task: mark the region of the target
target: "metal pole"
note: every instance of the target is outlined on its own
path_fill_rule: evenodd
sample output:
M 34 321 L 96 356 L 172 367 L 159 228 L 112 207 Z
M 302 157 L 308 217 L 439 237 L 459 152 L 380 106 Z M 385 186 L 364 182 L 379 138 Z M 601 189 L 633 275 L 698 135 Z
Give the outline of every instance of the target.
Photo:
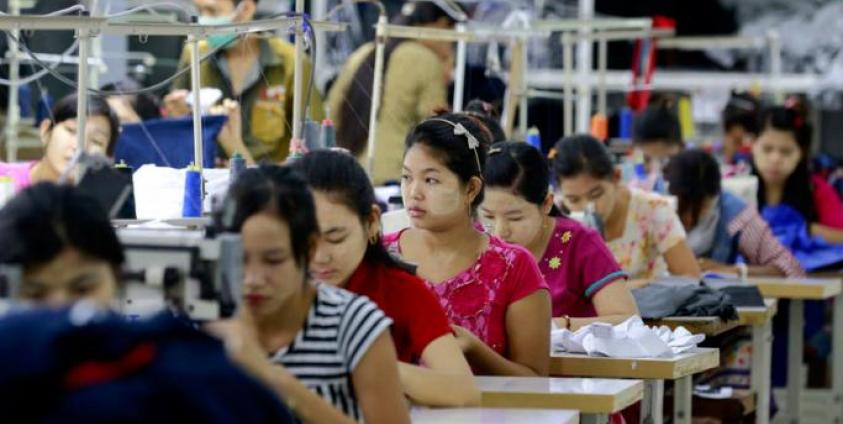
M 93 37 L 91 41 L 91 56 L 95 58 L 103 58 L 102 40 L 102 37 Z M 89 77 L 89 83 L 91 88 L 99 88 L 100 74 L 102 68 L 98 67 L 95 67 L 94 72 L 90 72 Z M 92 15 L 97 11 L 99 0 L 91 0 L 89 5 Z M 105 60 L 101 63 L 105 66 Z
M 527 73 L 529 63 L 528 48 L 529 45 L 527 39 L 520 39 L 518 42 L 522 44 L 521 51 L 521 57 L 518 59 L 521 60 L 521 74 L 519 94 L 520 103 L 519 106 L 519 131 L 521 137 L 526 137 L 528 122 L 528 105 L 527 86 L 528 77 Z
M 606 83 L 607 61 L 607 40 L 600 38 L 598 46 L 598 65 L 599 69 L 598 78 L 598 113 L 604 116 L 607 116 L 607 96 Z
M 591 113 L 591 85 L 586 82 L 586 79 L 592 71 L 592 42 L 587 36 L 591 31 L 591 27 L 584 26 L 579 29 L 580 38 L 577 48 L 577 60 L 578 76 L 580 81 L 577 94 L 577 115 L 576 124 L 577 132 L 585 133 L 589 132 Z M 579 19 L 586 22 L 592 19 L 594 15 L 594 0 L 579 0 Z
M 90 56 L 91 38 L 91 34 L 90 30 L 84 29 L 77 30 L 77 36 L 79 40 L 79 55 L 77 83 L 77 154 L 80 154 L 86 150 L 86 127 L 88 115 L 88 100 L 87 95 L 88 85 L 90 81 L 89 76 L 89 65 L 88 61 Z M 80 181 L 83 170 L 82 167 L 77 165 L 76 174 L 76 181 Z
M 293 130 L 292 134 L 292 138 L 297 139 L 301 139 L 302 127 L 302 116 L 304 107 L 302 94 L 303 92 L 303 68 L 304 46 L 302 38 L 304 34 L 303 29 L 304 24 L 302 21 L 302 26 L 297 26 L 295 33 L 295 58 L 294 65 L 293 122 L 292 126 Z M 304 14 L 304 0 L 296 0 L 295 8 L 295 12 L 299 14 Z
M 316 72 L 326 69 L 327 57 L 327 48 L 326 44 L 328 36 L 320 31 L 315 33 L 317 43 L 315 51 L 313 53 L 313 73 L 320 88 L 321 86 L 322 78 L 317 78 Z M 315 20 L 323 20 L 327 14 L 328 9 L 327 0 L 313 0 L 312 5 L 312 14 Z
M 466 41 L 461 39 L 457 43 L 454 82 L 454 95 L 452 108 L 455 113 L 462 112 L 464 102 L 465 74 L 467 49 L 467 45 Z M 459 23 L 455 26 L 457 31 L 463 33 L 466 31 L 466 27 L 464 23 Z
M 204 167 L 204 156 L 202 118 L 202 114 L 200 96 L 201 82 L 200 63 L 199 40 L 198 36 L 193 35 L 187 38 L 191 49 L 191 86 L 193 101 L 192 115 L 193 119 L 194 155 L 194 164 L 199 170 L 201 178 Z M 201 192 L 202 199 L 204 200 L 204 188 Z
M 375 47 L 375 58 L 374 75 L 369 123 L 369 127 L 367 149 L 367 168 L 370 178 L 374 178 L 374 167 L 377 136 L 377 126 L 378 114 L 381 101 L 382 93 L 384 58 L 385 46 L 386 42 L 385 31 L 387 23 L 387 17 L 384 15 L 380 15 L 378 21 L 376 28 Z
M 784 102 L 784 94 L 780 86 L 780 77 L 782 73 L 782 57 L 781 44 L 778 32 L 773 30 L 769 31 L 767 36 L 769 45 L 771 84 L 772 82 L 775 103 L 776 102 L 780 104 Z
M 18 139 L 18 124 L 20 116 L 18 92 L 19 87 L 18 82 L 20 78 L 19 71 L 19 49 L 17 41 L 20 37 L 20 30 L 14 28 L 11 32 L 14 39 L 7 37 L 9 44 L 9 76 L 11 83 L 9 91 L 6 126 L 5 125 L 6 159 L 9 163 L 17 161 Z M 9 6 L 11 15 L 20 15 L 20 0 L 11 0 Z
M 563 62 L 564 73 L 563 90 L 564 95 L 563 106 L 564 111 L 563 122 L 563 136 L 570 136 L 573 132 L 573 77 L 572 68 L 573 56 L 571 35 L 565 31 L 562 36 Z

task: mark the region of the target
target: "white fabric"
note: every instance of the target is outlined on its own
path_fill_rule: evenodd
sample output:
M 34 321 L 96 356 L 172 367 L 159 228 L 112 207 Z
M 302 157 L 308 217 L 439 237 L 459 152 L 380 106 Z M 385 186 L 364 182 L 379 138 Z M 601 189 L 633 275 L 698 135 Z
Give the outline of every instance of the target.
M 144 165 L 133 174 L 133 181 L 137 218 L 159 220 L 164 219 L 181 218 L 183 203 L 185 179 L 185 169 L 177 169 L 152 165 Z M 225 194 L 228 187 L 229 169 L 203 169 L 203 177 L 205 181 L 206 196 L 203 203 L 203 211 L 207 213 L 212 210 L 212 199 L 217 198 L 221 199 Z
M 551 349 L 555 352 L 584 353 L 594 356 L 641 358 L 668 357 L 679 354 L 694 348 L 705 339 L 705 335 L 694 335 L 683 327 L 672 330 L 664 325 L 658 328 L 646 326 L 639 316 L 635 316 L 615 326 L 604 323 L 594 323 L 579 329 L 575 332 L 565 329 L 552 329 L 551 334 Z

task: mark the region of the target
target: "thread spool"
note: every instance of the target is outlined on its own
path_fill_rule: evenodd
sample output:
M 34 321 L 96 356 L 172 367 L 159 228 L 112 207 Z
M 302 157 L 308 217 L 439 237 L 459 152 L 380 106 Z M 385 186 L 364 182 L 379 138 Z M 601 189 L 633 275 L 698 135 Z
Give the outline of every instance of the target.
M 539 130 L 535 127 L 531 127 L 528 131 L 526 137 L 526 141 L 527 143 L 542 152 L 542 145 L 541 138 Z
M 601 114 L 597 114 L 592 117 L 591 124 L 591 134 L 599 140 L 604 141 L 608 139 L 608 120 L 606 116 Z
M 309 152 L 323 147 L 321 137 L 321 128 L 319 123 L 315 121 L 311 120 L 306 120 L 303 129 L 303 134 L 305 145 Z
M 321 146 L 324 148 L 331 148 L 336 146 L 336 132 L 335 127 L 333 121 L 329 119 L 322 120 L 321 137 Z
M 692 106 L 689 97 L 681 97 L 678 102 L 678 112 L 681 129 L 682 137 L 685 141 L 696 137 L 692 111 Z
M 619 115 L 619 129 L 618 138 L 628 140 L 632 138 L 633 126 L 633 114 L 631 109 L 625 107 L 620 110 Z
M 229 180 L 229 184 L 233 183 L 246 168 L 246 164 L 245 160 L 239 152 L 235 152 L 229 162 L 230 169 Z
M 116 218 L 121 219 L 136 219 L 136 210 L 134 193 L 133 178 L 134 168 L 128 165 L 122 160 L 120 163 L 115 165 L 115 170 L 123 175 L 128 176 L 130 190 L 129 194 L 117 214 Z
M 185 186 L 182 216 L 186 218 L 197 217 L 201 217 L 202 211 L 202 203 L 201 188 L 202 190 L 201 174 L 199 168 L 192 164 L 186 169 L 185 176 Z

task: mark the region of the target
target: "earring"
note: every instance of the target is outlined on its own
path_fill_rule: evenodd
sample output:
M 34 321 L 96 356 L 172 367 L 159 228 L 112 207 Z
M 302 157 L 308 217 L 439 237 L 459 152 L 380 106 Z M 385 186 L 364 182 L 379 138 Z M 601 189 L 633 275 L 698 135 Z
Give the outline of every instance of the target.
M 378 243 L 380 238 L 380 236 L 377 232 L 376 234 L 370 236 L 368 240 L 370 245 L 374 245 Z

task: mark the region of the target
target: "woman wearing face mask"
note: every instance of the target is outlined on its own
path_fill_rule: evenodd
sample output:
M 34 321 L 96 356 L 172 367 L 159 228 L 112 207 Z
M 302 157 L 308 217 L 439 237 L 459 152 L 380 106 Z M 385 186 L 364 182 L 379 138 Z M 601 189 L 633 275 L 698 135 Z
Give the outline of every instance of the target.
M 567 137 L 555 145 L 556 154 L 553 160 L 553 176 L 561 193 L 562 204 L 571 211 L 585 211 L 589 204 L 593 204 L 597 215 L 602 219 L 604 226 L 604 238 L 617 261 L 632 279 L 639 279 L 631 285 L 635 286 L 667 274 L 699 277 L 700 270 L 696 260 L 686 241 L 685 231 L 679 218 L 665 197 L 624 186 L 607 150 L 598 140 L 586 135 Z
M 715 158 L 700 150 L 687 150 L 673 157 L 665 170 L 665 175 L 669 185 L 670 193 L 678 198 L 679 215 L 688 233 L 688 242 L 699 260 L 701 268 L 706 271 L 746 274 L 751 276 L 780 275 L 791 277 L 804 276 L 804 272 L 795 258 L 775 237 L 767 224 L 754 208 L 748 206 L 737 196 L 721 190 L 720 170 Z M 735 265 L 739 256 L 742 256 L 747 263 Z
M 294 162 L 293 167 L 304 175 L 313 191 L 321 237 L 311 262 L 311 274 L 317 279 L 367 297 L 376 303 L 393 321 L 391 331 L 398 355 L 401 380 L 406 394 L 416 403 L 428 406 L 459 406 L 479 404 L 479 393 L 474 383 L 471 371 L 452 333 L 448 320 L 437 299 L 423 283 L 410 272 L 412 267 L 399 262 L 391 256 L 381 242 L 380 231 L 380 209 L 377 205 L 374 191 L 364 170 L 352 155 L 337 151 L 321 150 L 309 153 Z
M 670 157 L 681 151 L 684 147 L 679 119 L 673 110 L 669 100 L 665 99 L 649 105 L 643 113 L 636 118 L 634 125 L 634 146 L 643 153 L 645 165 L 648 175 L 647 180 L 635 182 L 635 186 L 647 190 L 659 189 L 657 180 L 661 177 L 662 169 Z
M 304 181 L 290 167 L 262 166 L 243 172 L 231 187 L 219 218 L 221 228 L 242 233 L 245 279 L 243 288 L 245 303 L 239 327 L 245 333 L 238 343 L 227 337 L 229 344 L 246 351 L 236 356 L 249 369 L 276 388 L 299 417 L 307 423 L 364 421 L 368 423 L 409 423 L 408 411 L 401 393 L 395 349 L 388 331 L 391 321 L 368 299 L 328 285 L 313 283 L 308 275 L 308 264 L 312 261 L 319 235 L 313 199 Z M 257 342 L 250 342 L 252 332 L 256 336 Z
M 118 278 L 124 258 L 123 251 L 106 213 L 96 199 L 87 196 L 70 186 L 60 186 L 50 183 L 40 183 L 22 191 L 0 210 L 0 263 L 20 267 L 24 276 L 19 295 L 23 301 L 59 305 L 82 299 L 90 300 L 104 307 L 110 307 L 119 290 Z
M 478 374 L 501 375 L 547 375 L 549 363 L 549 338 L 551 310 L 547 288 L 531 255 L 521 247 L 510 245 L 477 229 L 474 224 L 475 209 L 483 200 L 484 185 L 482 175 L 487 149 L 488 136 L 475 120 L 466 116 L 452 114 L 426 120 L 414 128 L 407 137 L 401 188 L 403 200 L 412 224 L 411 228 L 385 236 L 385 241 L 390 250 L 417 266 L 418 274 L 438 297 L 455 331 L 469 363 Z
M 19 191 L 35 183 L 44 181 L 57 182 L 67 169 L 77 150 L 77 99 L 74 94 L 63 98 L 54 105 L 51 111 L 51 118 L 42 122 L 40 126 L 41 141 L 44 146 L 44 155 L 40 160 L 33 162 L 9 163 L 0 163 L 0 176 L 8 176 L 14 180 L 15 188 Z M 85 139 L 87 153 L 113 157 L 120 130 L 118 119 L 105 100 L 96 96 L 89 96 L 88 101 L 88 109 Z M 66 176 L 72 180 L 73 175 L 69 174 Z
M 372 178 L 377 184 L 397 180 L 401 174 L 402 141 L 412 127 L 431 115 L 439 108 L 447 107 L 447 87 L 450 77 L 452 50 L 451 43 L 439 41 L 416 41 L 397 38 L 387 41 L 384 56 L 384 78 L 382 98 L 376 129 L 378 141 Z M 368 134 L 375 60 L 374 43 L 368 43 L 357 49 L 349 58 L 332 87 L 328 97 L 328 109 L 333 112 L 337 128 L 337 143 L 359 157 L 367 157 L 366 146 Z M 394 20 L 394 24 L 430 28 L 446 29 L 454 27 L 454 19 L 432 1 L 406 2 L 399 17 Z
M 521 245 L 532 253 L 551 291 L 553 316 L 560 327 L 575 330 L 596 321 L 617 324 L 638 313 L 636 304 L 625 283 L 626 276 L 598 233 L 569 218 L 562 217 L 553 206 L 553 197 L 549 190 L 550 173 L 547 162 L 537 149 L 524 143 L 505 142 L 493 144 L 484 171 L 486 188 L 484 200 L 480 207 L 481 218 L 494 235 L 510 243 Z
M 843 204 L 839 196 L 829 184 L 819 177 L 811 175 L 808 164 L 810 154 L 811 134 L 811 127 L 800 113 L 793 108 L 774 106 L 763 111 L 761 115 L 761 132 L 753 147 L 753 171 L 759 178 L 758 203 L 762 210 L 766 207 L 786 207 L 797 212 L 809 226 L 811 235 L 819 236 L 831 243 L 843 243 Z

